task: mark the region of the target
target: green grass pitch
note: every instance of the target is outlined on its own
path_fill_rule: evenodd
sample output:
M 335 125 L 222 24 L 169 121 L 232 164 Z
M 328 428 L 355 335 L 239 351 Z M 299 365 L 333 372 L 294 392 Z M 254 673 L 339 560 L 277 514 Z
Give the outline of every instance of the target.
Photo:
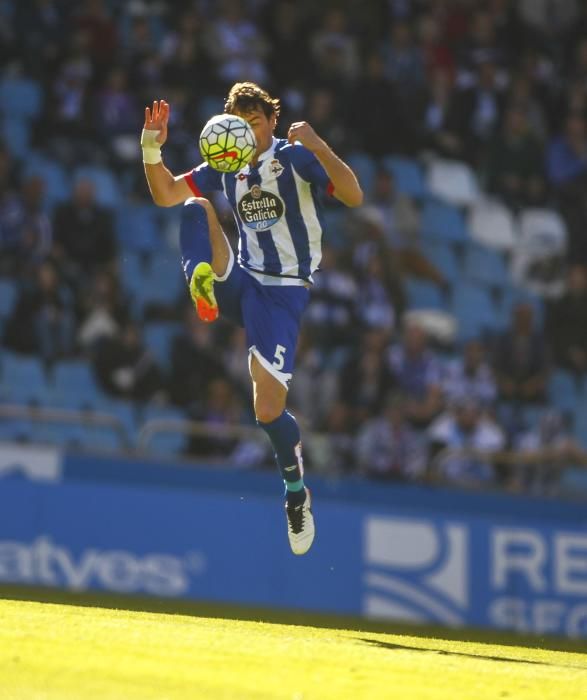
M 516 646 L 510 637 L 504 644 L 437 638 L 413 631 L 412 636 L 379 632 L 172 614 L 0 599 L 0 699 L 5 700 L 321 700 L 419 700 L 499 700 L 579 700 L 587 697 L 587 656 L 579 652 Z

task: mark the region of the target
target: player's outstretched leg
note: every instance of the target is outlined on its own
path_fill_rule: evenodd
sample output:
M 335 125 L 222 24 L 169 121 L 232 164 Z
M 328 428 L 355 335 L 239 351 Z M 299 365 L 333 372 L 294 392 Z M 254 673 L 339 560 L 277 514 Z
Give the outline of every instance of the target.
M 299 428 L 294 416 L 284 409 L 287 389 L 262 367 L 256 357 L 253 357 L 252 370 L 255 392 L 255 409 L 258 425 L 267 433 L 274 449 L 277 463 L 286 487 L 286 501 L 285 505 L 289 543 L 294 554 L 301 555 L 306 553 L 311 547 L 315 534 L 315 528 L 311 505 L 311 495 L 309 489 L 304 485 L 301 440 Z
M 221 228 L 214 210 L 210 202 L 203 198 L 192 198 L 185 203 L 182 213 L 180 236 L 183 268 L 190 288 L 190 293 L 200 319 L 207 322 L 215 321 L 220 313 L 214 292 L 214 282 L 222 278 L 226 273 L 230 258 L 230 248 Z

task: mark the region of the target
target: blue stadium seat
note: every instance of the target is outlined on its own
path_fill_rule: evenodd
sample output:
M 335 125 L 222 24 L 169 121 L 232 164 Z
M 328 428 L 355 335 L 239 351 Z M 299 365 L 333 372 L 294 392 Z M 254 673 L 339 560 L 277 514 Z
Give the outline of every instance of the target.
M 427 259 L 440 271 L 447 281 L 453 283 L 460 277 L 459 263 L 458 258 L 451 244 L 448 244 L 442 241 L 433 241 L 427 237 L 423 242 L 423 252 Z
M 122 200 L 121 187 L 111 170 L 101 167 L 88 165 L 79 167 L 74 171 L 73 180 L 75 182 L 81 179 L 86 179 L 94 182 L 95 190 L 96 200 L 100 205 L 114 209 L 120 205 Z
M 149 441 L 148 451 L 159 454 L 180 454 L 185 448 L 187 439 L 185 435 L 179 432 L 163 430 L 154 434 Z M 182 411 L 169 407 L 147 406 L 143 414 L 142 425 L 152 420 L 157 420 L 186 421 L 186 416 Z
M 95 408 L 96 412 L 108 414 L 118 419 L 131 445 L 135 442 L 137 431 L 137 408 L 132 402 L 119 399 L 112 398 L 101 393 L 97 398 Z
M 172 322 L 153 322 L 145 325 L 143 330 L 145 345 L 154 355 L 159 363 L 164 367 L 168 367 L 170 362 L 170 345 L 172 340 L 179 332 L 181 328 L 181 324 Z
M 554 406 L 562 411 L 572 412 L 574 413 L 577 407 L 579 398 L 576 381 L 570 373 L 564 370 L 556 369 L 550 375 L 548 387 L 548 396 L 549 400 Z
M 559 491 L 572 497 L 576 497 L 578 493 L 587 494 L 587 472 L 584 467 L 572 467 L 567 469 L 561 474 L 561 478 L 559 486 Z
M 47 383 L 46 375 L 41 361 L 36 357 L 20 355 L 15 353 L 4 351 L 1 357 L 1 377 L 3 384 L 10 386 L 17 386 L 22 384 L 37 385 L 43 385 Z
M 444 241 L 448 243 L 465 243 L 468 237 L 464 219 L 462 213 L 454 206 L 430 199 L 427 199 L 424 204 L 422 214 L 422 232 L 424 236 L 436 241 Z
M 0 81 L 0 111 L 14 118 L 26 119 L 29 120 L 37 117 L 40 113 L 42 105 L 42 92 L 41 87 L 36 81 L 27 78 L 7 77 Z
M 62 165 L 58 161 L 47 158 L 37 153 L 32 153 L 27 157 L 26 161 L 23 165 L 23 175 L 25 179 L 37 175 L 43 178 L 45 185 L 45 205 L 51 211 L 55 205 L 64 202 L 70 198 L 72 189 L 70 179 Z
M 17 296 L 17 286 L 15 282 L 9 279 L 0 279 L 0 319 L 5 319 L 9 317 L 13 310 Z
M 447 303 L 444 296 L 435 284 L 424 280 L 417 279 L 410 277 L 405 280 L 405 288 L 407 295 L 409 309 L 426 309 L 447 310 Z
M 30 146 L 31 128 L 29 123 L 17 117 L 4 117 L 1 121 L 1 128 L 0 132 L 3 142 L 13 157 L 20 160 L 28 158 L 30 151 Z
M 53 383 L 56 400 L 61 404 L 65 402 L 70 404 L 74 403 L 67 397 L 74 397 L 75 405 L 80 406 L 92 406 L 96 405 L 100 391 L 95 379 L 91 366 L 87 361 L 76 360 L 58 362 L 53 369 Z
M 204 96 L 199 100 L 198 109 L 198 118 L 204 123 L 213 116 L 224 112 L 224 98 L 220 96 L 207 95 L 209 96 Z
M 167 304 L 174 304 L 186 285 L 179 255 L 172 255 L 166 256 L 158 255 L 152 262 L 148 274 L 143 277 L 142 283 L 139 288 L 141 300 L 145 304 L 156 302 Z
M 502 289 L 510 284 L 508 271 L 503 258 L 498 252 L 484 247 L 473 242 L 469 242 L 466 248 L 464 262 L 464 274 L 466 279 L 473 282 L 484 284 L 492 288 Z
M 423 170 L 419 163 L 415 160 L 403 157 L 395 156 L 387 156 L 383 158 L 383 166 L 393 175 L 396 185 L 397 191 L 418 198 L 422 198 L 426 196 L 428 192 Z
M 7 418 L 2 418 L 0 421 L 0 442 L 19 441 L 23 441 L 30 442 L 33 436 L 33 426 L 30 420 L 25 419 Z
M 128 447 L 127 443 L 117 430 L 108 427 L 98 426 L 93 426 L 89 423 L 83 426 L 82 442 L 84 449 L 100 451 L 116 451 L 123 450 Z
M 326 242 L 333 248 L 339 250 L 346 248 L 349 243 L 346 227 L 346 222 L 347 214 L 343 208 L 335 206 L 336 207 L 328 207 L 323 210 L 323 214 Z
M 141 204 L 133 205 L 129 204 L 118 211 L 116 217 L 116 230 L 119 243 L 124 250 L 151 253 L 161 248 L 161 238 L 158 228 L 156 207 L 149 204 Z
M 452 310 L 458 321 L 458 337 L 461 342 L 478 337 L 489 331 L 496 331 L 499 327 L 499 315 L 488 290 L 484 287 L 461 281 L 453 288 L 453 306 Z
M 59 422 L 39 422 L 34 423 L 31 437 L 32 441 L 65 447 L 83 445 L 84 435 L 83 426 L 75 423 Z
M 574 414 L 574 421 L 573 432 L 575 437 L 586 450 L 587 448 L 587 402 L 581 401 L 577 403 Z

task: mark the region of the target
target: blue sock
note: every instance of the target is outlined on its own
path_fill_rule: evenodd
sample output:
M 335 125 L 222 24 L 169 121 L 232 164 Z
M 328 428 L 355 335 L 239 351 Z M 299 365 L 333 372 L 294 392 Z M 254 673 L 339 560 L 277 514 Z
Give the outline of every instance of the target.
M 303 465 L 301 451 L 300 431 L 295 417 L 285 410 L 278 418 L 268 424 L 258 421 L 258 425 L 267 433 L 273 446 L 277 463 L 285 483 L 287 500 L 289 504 L 297 505 L 304 502 L 306 496 L 303 478 Z
M 182 209 L 180 227 L 180 246 L 182 258 L 182 265 L 188 285 L 195 267 L 201 261 L 212 262 L 212 251 L 209 236 L 209 225 L 206 211 L 202 205 L 194 200 L 185 204 Z

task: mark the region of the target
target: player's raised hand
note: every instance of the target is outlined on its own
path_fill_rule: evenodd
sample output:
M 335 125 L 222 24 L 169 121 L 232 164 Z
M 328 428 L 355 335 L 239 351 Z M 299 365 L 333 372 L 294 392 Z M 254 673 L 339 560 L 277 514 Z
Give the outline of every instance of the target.
M 160 131 L 155 140 L 163 146 L 167 138 L 167 129 L 170 113 L 170 108 L 168 103 L 163 100 L 155 100 L 151 108 L 145 107 L 145 118 L 144 129 L 149 130 Z
M 298 141 L 309 150 L 313 152 L 325 147 L 326 143 L 317 134 L 311 126 L 311 125 L 304 121 L 292 123 L 288 131 L 288 142 L 292 144 L 296 141 Z

